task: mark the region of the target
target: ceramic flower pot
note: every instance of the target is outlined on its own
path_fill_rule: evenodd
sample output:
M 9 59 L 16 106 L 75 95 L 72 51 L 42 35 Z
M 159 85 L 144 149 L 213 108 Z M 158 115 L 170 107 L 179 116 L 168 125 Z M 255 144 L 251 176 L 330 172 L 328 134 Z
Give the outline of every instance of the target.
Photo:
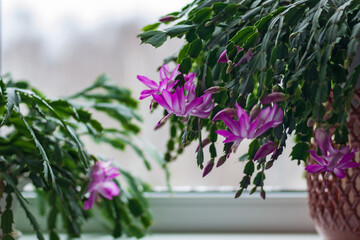
M 306 177 L 308 186 L 309 208 L 311 217 L 318 232 L 325 240 L 337 240 L 341 239 L 352 240 L 360 240 L 360 168 L 352 168 L 346 170 L 346 176 L 342 179 L 335 177 L 333 174 L 328 177 L 326 183 L 324 181 L 324 173 L 306 173 Z M 360 150 L 360 90 L 359 88 L 355 92 L 351 107 L 351 112 L 349 118 L 348 124 L 350 145 Z M 360 151 L 355 154 L 355 161 L 360 164 Z M 310 164 L 313 160 L 309 159 Z

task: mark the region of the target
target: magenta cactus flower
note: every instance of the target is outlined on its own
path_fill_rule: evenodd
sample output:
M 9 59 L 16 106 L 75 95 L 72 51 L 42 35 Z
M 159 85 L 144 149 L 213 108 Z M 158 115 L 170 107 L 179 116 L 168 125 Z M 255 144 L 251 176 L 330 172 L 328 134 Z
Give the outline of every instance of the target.
M 260 111 L 258 115 L 253 119 L 251 120 L 248 114 L 236 103 L 236 113 L 234 109 L 225 109 L 221 111 L 214 116 L 213 121 L 223 120 L 226 125 L 229 129 L 229 131 L 225 130 L 217 130 L 216 132 L 220 135 L 225 137 L 224 143 L 233 142 L 232 150 L 234 153 L 243 139 L 253 139 L 258 137 L 271 128 L 277 127 L 282 123 L 283 117 L 283 111 L 280 107 L 279 109 L 275 103 L 273 107 L 268 107 Z M 237 120 L 232 119 L 236 116 Z
M 115 196 L 119 195 L 120 191 L 119 187 L 117 185 L 113 180 L 116 177 L 120 175 L 118 169 L 109 165 L 111 165 L 111 161 L 106 162 L 102 161 L 97 161 L 91 169 L 90 177 L 90 181 L 88 191 L 90 194 L 89 198 L 85 201 L 84 206 L 84 210 L 91 209 L 95 201 L 95 200 L 100 201 L 100 195 L 106 198 L 111 200 Z
M 137 79 L 145 85 L 151 89 L 145 90 L 143 90 L 140 94 L 140 100 L 144 99 L 155 94 L 159 94 L 165 89 L 169 91 L 172 91 L 177 82 L 175 79 L 180 73 L 178 69 L 180 65 L 179 64 L 175 67 L 173 71 L 171 71 L 169 66 L 166 64 L 161 67 L 159 72 L 161 81 L 158 83 L 150 79 L 145 76 L 139 75 L 138 74 Z
M 315 151 L 311 150 L 309 152 L 311 156 L 318 164 L 311 164 L 304 169 L 311 173 L 316 173 L 325 171 L 325 177 L 329 176 L 332 172 L 339 178 L 344 178 L 346 174 L 345 173 L 344 169 L 346 169 L 360 166 L 360 164 L 355 162 L 350 161 L 354 158 L 357 149 L 350 149 L 347 145 L 339 150 L 333 147 L 331 143 L 331 139 L 327 133 L 324 129 L 317 129 L 315 132 L 315 138 L 316 142 L 321 149 L 322 155 L 318 156 Z
M 156 102 L 167 110 L 168 114 L 165 119 L 170 115 L 174 114 L 174 115 L 186 118 L 190 116 L 196 116 L 200 118 L 205 118 L 209 117 L 214 106 L 214 102 L 213 102 L 211 94 L 205 94 L 200 97 L 196 97 L 195 92 L 195 84 L 194 87 L 191 87 L 189 94 L 185 96 L 183 87 L 179 87 L 172 93 L 167 90 L 162 91 L 161 95 L 153 95 L 153 97 Z M 161 124 L 162 120 L 157 124 Z

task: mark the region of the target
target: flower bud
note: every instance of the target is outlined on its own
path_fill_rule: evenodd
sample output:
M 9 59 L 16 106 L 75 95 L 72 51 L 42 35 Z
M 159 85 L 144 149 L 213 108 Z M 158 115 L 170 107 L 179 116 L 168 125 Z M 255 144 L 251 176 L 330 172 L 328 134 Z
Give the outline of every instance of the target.
M 218 93 L 222 91 L 225 91 L 226 89 L 227 88 L 216 86 L 212 86 L 214 87 L 211 87 L 205 90 L 204 92 L 205 94 L 207 93 L 211 94 Z
M 221 156 L 219 159 L 218 159 L 216 167 L 219 167 L 224 164 L 226 160 L 227 160 L 226 155 Z
M 235 199 L 240 197 L 243 191 L 243 189 L 241 189 L 237 191 L 235 195 Z
M 208 138 L 206 138 L 202 140 L 201 144 L 202 148 L 209 144 L 210 143 L 210 139 Z M 198 151 L 200 147 L 200 145 L 198 145 L 195 152 L 199 152 Z
M 226 54 L 226 50 L 224 50 L 220 55 L 218 61 L 216 62 L 221 63 L 227 63 L 228 61 Z
M 266 192 L 263 190 L 261 190 L 260 195 L 264 201 L 266 198 Z
M 172 21 L 176 19 L 176 17 L 171 15 L 167 15 L 167 16 L 162 17 L 158 20 L 161 22 L 166 23 Z
M 209 27 L 214 23 L 212 21 L 208 21 L 205 23 L 205 27 Z
M 257 105 L 254 106 L 250 112 L 250 121 L 253 121 L 258 115 L 260 111 L 260 107 L 258 103 Z
M 329 120 L 332 116 L 333 115 L 331 111 L 327 111 L 329 112 L 326 112 L 323 118 L 324 122 L 325 121 Z
M 228 66 L 226 70 L 226 74 L 228 74 L 232 71 L 234 67 L 232 61 L 230 60 L 228 60 Z
M 274 92 L 268 95 L 259 102 L 262 104 L 271 104 L 269 103 L 284 101 L 285 97 L 284 93 L 280 92 Z
M 204 177 L 211 172 L 212 169 L 214 165 L 214 161 L 211 160 L 211 162 L 210 160 L 204 169 L 203 173 L 203 177 Z
M 314 119 L 310 118 L 307 120 L 307 127 L 312 127 L 313 126 L 315 122 Z

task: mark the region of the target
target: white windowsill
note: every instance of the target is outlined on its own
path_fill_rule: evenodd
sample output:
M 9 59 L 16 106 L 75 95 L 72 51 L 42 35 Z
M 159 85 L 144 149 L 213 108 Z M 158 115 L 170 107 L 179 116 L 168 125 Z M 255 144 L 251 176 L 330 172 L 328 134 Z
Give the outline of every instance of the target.
M 321 240 L 320 236 L 313 234 L 155 234 L 150 236 L 144 237 L 143 240 Z M 97 234 L 86 234 L 80 239 L 85 240 L 112 240 L 114 237 Z M 31 240 L 36 239 L 35 235 L 25 235 L 18 239 L 21 240 Z M 66 239 L 66 236 L 61 236 L 61 239 Z M 125 237 L 120 239 L 126 239 Z
M 250 196 L 246 194 L 239 199 L 234 199 L 234 193 L 147 193 L 152 208 L 153 214 L 155 221 L 151 231 L 154 233 L 258 233 L 315 233 L 314 227 L 309 215 L 306 192 L 267 192 L 267 200 L 263 200 L 256 194 Z M 83 229 L 85 233 L 104 233 L 105 228 L 101 218 L 94 218 L 85 224 Z M 16 213 L 16 227 L 24 233 L 31 233 L 33 232 L 22 210 L 19 207 Z M 30 203 L 32 212 L 39 221 L 42 226 L 46 226 L 43 218 L 40 217 L 36 208 L 36 200 L 33 194 L 27 194 L 26 196 Z M 159 235 L 155 235 L 156 238 L 145 238 L 148 239 L 164 239 Z M 185 239 L 185 235 L 181 238 L 170 238 L 173 239 Z M 220 239 L 232 239 L 230 234 L 227 238 Z M 240 234 L 237 239 L 242 239 Z M 271 238 L 261 238 L 264 239 L 273 239 Z

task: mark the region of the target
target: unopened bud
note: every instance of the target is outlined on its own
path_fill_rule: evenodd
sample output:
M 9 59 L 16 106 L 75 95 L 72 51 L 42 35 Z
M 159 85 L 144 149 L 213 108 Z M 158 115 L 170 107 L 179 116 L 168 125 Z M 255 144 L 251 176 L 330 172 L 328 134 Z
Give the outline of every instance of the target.
M 203 174 L 202 176 L 204 177 L 210 173 L 213 168 L 214 164 L 214 161 L 211 160 L 211 162 L 210 160 L 204 169 Z
M 241 189 L 237 191 L 235 195 L 235 199 L 240 197 L 243 191 L 243 189 Z
M 300 32 L 295 32 L 291 34 L 290 33 L 289 39 L 291 40 L 295 38 L 299 33 Z
M 325 121 L 329 120 L 332 116 L 333 115 L 331 111 L 327 111 L 329 112 L 326 112 L 323 118 L 324 122 Z
M 208 93 L 212 94 L 219 93 L 219 92 L 227 90 L 226 88 L 217 86 L 212 86 L 214 87 L 211 87 L 205 90 L 204 93 Z
M 219 167 L 224 164 L 226 160 L 227 160 L 226 155 L 221 156 L 219 159 L 218 159 L 216 167 Z
M 258 104 L 254 106 L 250 112 L 250 121 L 253 121 L 258 115 L 260 111 L 260 107 Z
M 314 119 L 310 118 L 307 120 L 307 127 L 312 127 L 313 126 L 315 122 Z
M 266 170 L 271 168 L 273 166 L 273 162 L 275 161 L 269 161 L 268 163 L 267 161 L 265 168 Z
M 260 195 L 264 201 L 266 198 L 266 192 L 262 189 L 260 193 Z
M 206 138 L 202 140 L 201 144 L 202 148 L 203 148 L 210 143 L 210 139 L 208 138 Z M 195 152 L 199 152 L 198 151 L 200 147 L 200 145 L 198 145 Z
M 233 69 L 233 64 L 231 60 L 228 60 L 228 66 L 226 70 L 226 74 L 229 74 Z
M 168 16 L 161 17 L 159 20 L 159 21 L 164 23 L 172 21 L 176 19 L 176 17 L 171 15 L 166 15 Z
M 209 27 L 214 23 L 212 21 L 208 21 L 205 23 L 205 27 Z
M 274 92 L 268 95 L 259 102 L 262 104 L 268 104 L 276 102 L 284 101 L 285 97 L 285 94 L 281 92 Z

